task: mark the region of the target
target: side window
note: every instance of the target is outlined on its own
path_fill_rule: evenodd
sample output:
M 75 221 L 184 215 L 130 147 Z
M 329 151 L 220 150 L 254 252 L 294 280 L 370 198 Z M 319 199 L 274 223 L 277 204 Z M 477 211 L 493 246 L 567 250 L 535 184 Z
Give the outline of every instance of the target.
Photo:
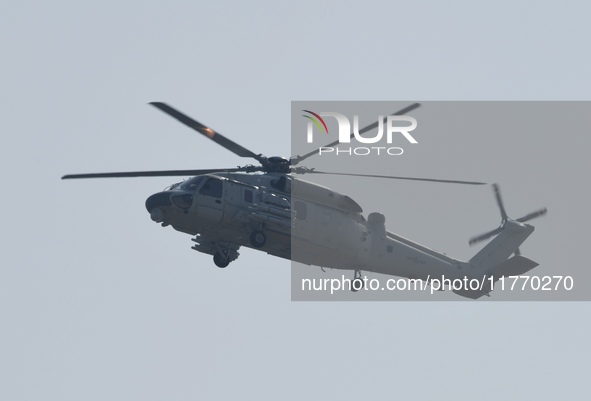
M 204 185 L 203 185 L 199 191 L 199 193 L 203 195 L 210 196 L 218 198 L 221 198 L 222 194 L 222 181 L 218 179 L 212 178 L 208 178 Z
M 301 220 L 305 220 L 307 217 L 307 207 L 305 203 L 300 201 L 295 201 L 294 205 L 294 209 L 296 213 L 296 219 Z
M 250 190 L 244 190 L 244 201 L 250 203 L 254 202 L 253 201 L 253 192 Z

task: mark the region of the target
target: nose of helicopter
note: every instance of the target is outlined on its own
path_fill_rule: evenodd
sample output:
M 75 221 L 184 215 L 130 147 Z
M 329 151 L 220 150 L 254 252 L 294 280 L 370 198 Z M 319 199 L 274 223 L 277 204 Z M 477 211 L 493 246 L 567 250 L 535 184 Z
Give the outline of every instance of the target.
M 145 203 L 146 208 L 149 213 L 152 220 L 156 222 L 162 222 L 164 213 L 162 207 L 167 207 L 171 205 L 170 192 L 159 192 L 148 197 Z
M 159 192 L 148 197 L 145 203 L 146 208 L 149 213 L 156 208 L 160 206 L 166 207 L 171 205 L 170 192 Z

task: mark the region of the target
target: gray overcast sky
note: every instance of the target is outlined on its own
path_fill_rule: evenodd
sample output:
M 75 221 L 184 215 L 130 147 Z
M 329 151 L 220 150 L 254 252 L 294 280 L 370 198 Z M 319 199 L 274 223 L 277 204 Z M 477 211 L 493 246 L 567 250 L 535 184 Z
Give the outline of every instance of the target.
M 310 1 L 288 4 L 270 1 L 238 3 L 126 1 L 122 2 L 3 2 L 0 13 L 2 138 L 2 262 L 0 286 L 0 359 L 0 398 L 13 400 L 246 399 L 351 399 L 386 397 L 462 399 L 588 399 L 589 328 L 587 303 L 290 303 L 290 262 L 242 249 L 240 258 L 224 271 L 214 267 L 210 257 L 190 250 L 190 237 L 151 222 L 143 204 L 146 197 L 175 181 L 167 178 L 62 182 L 58 178 L 65 173 L 157 169 L 232 167 L 245 162 L 146 105 L 150 101 L 166 101 L 249 148 L 267 155 L 290 154 L 290 100 L 588 100 L 591 87 L 588 45 L 590 7 L 587 2 L 501 1 L 488 4 L 472 2 Z M 543 205 L 544 177 L 537 177 L 517 203 L 519 186 L 513 184 L 505 199 L 517 215 Z M 434 230 L 462 242 L 497 221 L 491 195 L 483 192 L 490 224 L 471 232 L 445 230 L 452 219 L 423 222 L 424 231 Z M 577 231 L 578 218 L 587 220 L 587 192 L 579 190 L 570 206 L 581 213 L 556 225 L 560 240 Z M 528 256 L 543 264 L 534 248 L 552 219 L 550 213 L 529 241 Z M 568 165 L 585 179 L 588 163 L 577 154 Z M 564 263 L 589 264 L 580 255 L 564 253 Z M 424 238 L 402 230 L 412 239 Z

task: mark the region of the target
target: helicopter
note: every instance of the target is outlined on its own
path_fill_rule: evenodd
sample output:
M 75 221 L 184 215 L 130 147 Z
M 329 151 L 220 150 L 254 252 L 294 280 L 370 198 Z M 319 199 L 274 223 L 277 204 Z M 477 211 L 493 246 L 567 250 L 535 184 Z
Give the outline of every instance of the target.
M 250 164 L 233 168 L 95 173 L 63 175 L 62 179 L 181 176 L 190 178 L 173 184 L 147 198 L 145 205 L 152 221 L 192 236 L 192 250 L 211 255 L 216 266 L 223 269 L 239 257 L 239 248 L 246 247 L 305 264 L 354 271 L 352 292 L 363 288 L 362 271 L 366 271 L 428 282 L 433 277 L 446 277 L 452 280 L 481 279 L 484 285 L 476 289 L 468 288 L 452 289 L 456 294 L 473 299 L 489 294 L 495 282 L 504 276 L 524 274 L 539 264 L 519 254 L 519 247 L 535 228 L 525 222 L 547 213 L 546 207 L 517 219 L 510 219 L 505 210 L 498 185 L 492 185 L 501 215 L 501 225 L 496 229 L 471 239 L 469 244 L 495 238 L 468 261 L 461 261 L 407 239 L 386 229 L 384 215 L 375 211 L 364 217 L 362 207 L 350 197 L 323 186 L 298 178 L 304 174 L 324 174 L 471 185 L 486 185 L 481 182 L 320 171 L 302 166 L 301 162 L 319 153 L 320 149 L 286 159 L 278 156 L 268 157 L 251 151 L 165 103 L 152 101 L 151 105 L 240 157 L 254 159 L 259 165 Z M 414 103 L 390 116 L 402 116 L 421 106 Z M 361 135 L 376 128 L 382 121 L 378 121 L 356 132 Z M 325 147 L 338 146 L 338 140 Z

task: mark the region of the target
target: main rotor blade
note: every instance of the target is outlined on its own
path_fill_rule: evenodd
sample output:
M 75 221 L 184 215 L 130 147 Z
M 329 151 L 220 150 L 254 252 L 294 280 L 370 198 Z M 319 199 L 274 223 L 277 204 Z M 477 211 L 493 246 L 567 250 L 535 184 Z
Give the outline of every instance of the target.
M 348 173 L 330 172 L 326 172 L 314 170 L 309 170 L 302 173 L 325 174 L 346 176 L 367 177 L 374 178 L 397 179 L 401 180 L 422 181 L 444 183 L 460 184 L 473 185 L 485 185 L 487 183 L 456 180 L 444 180 L 440 179 L 420 178 L 411 177 L 391 176 L 380 175 L 360 174 Z
M 320 151 L 317 149 L 302 156 L 296 156 L 291 158 L 291 165 L 297 165 L 302 161 L 316 154 Z M 420 107 L 420 103 L 414 103 L 403 109 L 390 115 L 403 115 L 419 107 Z M 359 131 L 359 135 L 363 135 L 363 134 L 372 130 L 378 127 L 379 121 L 369 125 Z M 339 140 L 337 140 L 323 147 L 331 147 L 335 145 L 339 144 Z M 382 122 L 384 125 L 386 122 L 388 117 L 385 117 Z M 353 138 L 355 134 L 351 132 L 350 138 Z
M 498 205 L 501 213 L 502 219 L 504 221 L 508 219 L 508 217 L 504 207 L 500 193 L 500 189 L 498 184 L 495 183 L 494 185 L 493 183 L 493 187 Z
M 61 179 L 75 179 L 98 178 L 111 178 L 134 177 L 148 177 L 171 176 L 191 176 L 221 172 L 230 172 L 247 171 L 242 168 L 232 168 L 230 169 L 211 169 L 189 170 L 178 170 L 156 171 L 121 172 L 101 173 L 79 174 L 74 174 L 64 175 Z
M 543 215 L 547 213 L 547 209 L 545 208 L 538 210 L 516 220 L 520 222 L 525 222 L 539 216 Z
M 262 163 L 264 159 L 263 155 L 258 155 L 227 138 L 210 128 L 191 118 L 177 110 L 166 104 L 161 102 L 151 102 L 150 104 L 176 119 L 182 123 L 207 137 L 232 152 L 241 157 L 250 157 Z
M 498 228 L 487 233 L 474 237 L 472 237 L 469 241 L 469 245 L 472 245 L 478 242 L 483 241 L 493 236 L 498 234 L 502 231 L 502 227 L 498 227 Z

